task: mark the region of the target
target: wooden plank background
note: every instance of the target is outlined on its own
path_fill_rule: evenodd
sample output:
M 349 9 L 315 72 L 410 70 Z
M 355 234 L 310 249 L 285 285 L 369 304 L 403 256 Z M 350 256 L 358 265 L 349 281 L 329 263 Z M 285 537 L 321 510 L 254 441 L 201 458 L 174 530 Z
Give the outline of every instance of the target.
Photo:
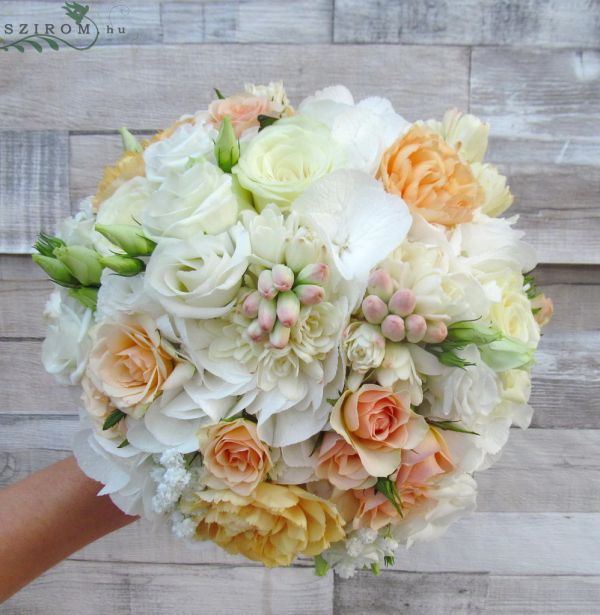
M 248 613 L 383 614 L 512 613 L 597 613 L 600 593 L 600 311 L 600 3 L 596 0 L 514 0 L 449 0 L 380 2 L 375 0 L 240 0 L 181 2 L 129 0 L 125 3 L 93 2 L 90 12 L 100 26 L 125 25 L 125 35 L 102 38 L 91 51 L 4 53 L 0 58 L 0 385 L 0 487 L 67 455 L 76 429 L 77 391 L 56 386 L 40 365 L 40 346 L 45 331 L 40 312 L 50 287 L 26 255 L 40 226 L 49 230 L 93 190 L 102 170 L 119 152 L 118 126 L 125 125 L 144 134 L 206 104 L 213 86 L 231 93 L 245 81 L 284 79 L 294 100 L 330 83 L 343 82 L 359 96 L 376 93 L 387 96 L 408 119 L 439 115 L 449 106 L 472 111 L 493 124 L 489 158 L 508 174 L 523 228 L 539 252 L 539 284 L 555 299 L 556 313 L 542 340 L 531 401 L 537 411 L 530 431 L 515 430 L 498 465 L 479 476 L 479 511 L 453 526 L 440 541 L 401 553 L 395 568 L 377 578 L 361 573 L 353 581 L 315 577 L 306 559 L 288 569 L 268 571 L 207 544 L 191 551 L 173 541 L 165 531 L 140 522 L 83 549 L 0 607 L 4 614 L 121 613 Z M 0 1 L 0 24 L 51 21 L 60 10 L 56 1 Z

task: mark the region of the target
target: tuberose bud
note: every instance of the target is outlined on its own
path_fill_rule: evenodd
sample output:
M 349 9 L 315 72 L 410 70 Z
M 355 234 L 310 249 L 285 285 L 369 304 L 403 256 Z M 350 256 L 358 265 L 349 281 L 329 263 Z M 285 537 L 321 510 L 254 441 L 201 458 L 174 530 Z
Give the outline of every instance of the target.
M 393 342 L 401 342 L 405 337 L 405 324 L 402 318 L 396 315 L 387 315 L 381 324 L 381 329 L 383 336 Z
M 300 285 L 295 287 L 293 291 L 303 305 L 315 305 L 322 302 L 325 297 L 325 292 L 322 287 L 315 285 Z
M 300 313 L 300 301 L 294 292 L 290 291 L 279 294 L 277 298 L 277 307 L 276 311 L 278 320 L 285 326 L 291 328 L 296 324 Z
M 446 324 L 442 321 L 437 321 L 427 325 L 427 329 L 425 335 L 423 339 L 424 342 L 434 344 L 438 344 L 444 341 L 448 334 L 448 330 Z
M 242 304 L 242 314 L 247 318 L 251 319 L 255 319 L 258 315 L 258 309 L 261 297 L 258 291 L 254 291 L 247 295 Z
M 299 272 L 296 279 L 298 284 L 310 284 L 323 285 L 327 280 L 329 276 L 329 268 L 327 264 L 323 263 L 314 263 L 306 266 Z
M 427 324 L 425 320 L 421 315 L 415 314 L 411 314 L 405 319 L 406 339 L 412 343 L 417 343 L 423 340 L 427 329 Z
M 95 230 L 100 233 L 112 243 L 122 249 L 128 255 L 133 257 L 148 256 L 152 254 L 157 244 L 149 238 L 145 237 L 140 227 L 136 225 L 107 225 L 95 224 Z
M 290 328 L 284 326 L 281 322 L 277 322 L 274 328 L 271 332 L 269 336 L 269 340 L 272 346 L 280 349 L 285 348 L 289 341 L 290 335 Z
M 254 320 L 248 327 L 246 331 L 250 339 L 255 342 L 258 342 L 266 339 L 266 333 L 259 324 L 258 320 Z
M 264 298 L 268 299 L 272 299 L 276 296 L 277 290 L 274 285 L 273 281 L 272 272 L 269 270 L 263 270 L 260 274 L 258 280 L 258 291 Z
M 393 293 L 393 281 L 390 275 L 385 270 L 377 269 L 372 271 L 368 280 L 368 293 L 378 296 L 384 301 L 388 302 Z
M 388 309 L 386 303 L 381 298 L 376 295 L 369 295 L 362 301 L 362 310 L 366 320 L 373 324 L 380 324 L 388 314 Z
M 67 267 L 60 261 L 55 258 L 38 254 L 32 254 L 32 260 L 46 272 L 52 281 L 63 286 L 72 288 L 79 287 L 80 285 L 79 281 L 75 278 Z
M 388 305 L 391 313 L 404 317 L 410 315 L 414 311 L 416 304 L 416 297 L 413 291 L 409 289 L 400 289 L 395 292 L 390 299 Z
M 218 136 L 215 142 L 214 151 L 218 166 L 226 173 L 231 173 L 232 168 L 237 164 L 240 156 L 240 150 L 239 143 L 234 130 L 229 116 L 225 116 L 222 121 Z
M 99 286 L 103 267 L 100 261 L 99 255 L 93 250 L 82 246 L 73 245 L 56 248 L 54 252 L 56 256 L 68 269 L 83 286 Z
M 294 284 L 294 273 L 288 266 L 281 264 L 277 264 L 272 269 L 272 279 L 275 289 L 282 292 L 289 291 Z
M 267 300 L 269 299 L 262 298 L 259 304 L 258 315 L 258 322 L 263 331 L 270 331 L 272 330 L 276 320 L 276 303 L 274 299 Z

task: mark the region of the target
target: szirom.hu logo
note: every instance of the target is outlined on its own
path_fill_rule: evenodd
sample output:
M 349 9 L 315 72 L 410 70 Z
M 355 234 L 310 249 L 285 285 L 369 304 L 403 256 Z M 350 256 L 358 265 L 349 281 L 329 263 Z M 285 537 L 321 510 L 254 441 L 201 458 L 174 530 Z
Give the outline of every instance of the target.
M 57 52 L 62 46 L 81 51 L 89 49 L 96 44 L 101 35 L 100 29 L 94 20 L 88 15 L 90 5 L 83 5 L 76 2 L 67 2 L 61 7 L 69 20 L 52 23 L 38 23 L 30 22 L 26 23 L 0 22 L 0 50 L 8 51 L 14 49 L 22 53 L 27 49 L 31 48 L 40 53 L 47 47 Z M 103 34 L 110 35 L 120 35 L 125 34 L 125 27 L 121 26 L 106 25 Z

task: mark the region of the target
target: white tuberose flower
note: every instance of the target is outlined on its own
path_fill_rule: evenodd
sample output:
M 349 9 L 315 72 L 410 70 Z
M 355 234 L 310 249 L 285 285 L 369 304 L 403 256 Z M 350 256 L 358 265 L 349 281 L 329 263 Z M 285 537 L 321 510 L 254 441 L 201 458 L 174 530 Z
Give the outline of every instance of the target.
M 241 224 L 237 224 L 228 231 L 214 236 L 206 235 L 187 240 L 166 239 L 160 242 L 153 254 L 147 267 L 145 279 L 146 287 L 171 315 L 187 318 L 212 318 L 224 315 L 230 310 L 241 284 L 242 277 L 246 270 L 250 253 L 250 242 L 248 234 Z

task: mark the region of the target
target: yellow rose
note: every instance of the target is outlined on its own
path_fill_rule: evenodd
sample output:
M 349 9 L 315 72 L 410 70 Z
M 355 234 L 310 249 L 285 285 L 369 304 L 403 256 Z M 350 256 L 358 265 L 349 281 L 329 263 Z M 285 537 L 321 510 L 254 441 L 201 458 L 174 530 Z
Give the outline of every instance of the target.
M 314 556 L 345 537 L 342 518 L 333 506 L 326 501 L 296 486 L 285 486 L 261 482 L 252 494 L 243 497 L 228 490 L 207 490 L 196 493 L 195 500 L 182 503 L 182 510 L 192 516 L 197 524 L 196 537 L 200 540 L 211 540 L 231 554 L 241 554 L 250 560 L 259 561 L 268 567 L 287 566 L 300 554 Z

